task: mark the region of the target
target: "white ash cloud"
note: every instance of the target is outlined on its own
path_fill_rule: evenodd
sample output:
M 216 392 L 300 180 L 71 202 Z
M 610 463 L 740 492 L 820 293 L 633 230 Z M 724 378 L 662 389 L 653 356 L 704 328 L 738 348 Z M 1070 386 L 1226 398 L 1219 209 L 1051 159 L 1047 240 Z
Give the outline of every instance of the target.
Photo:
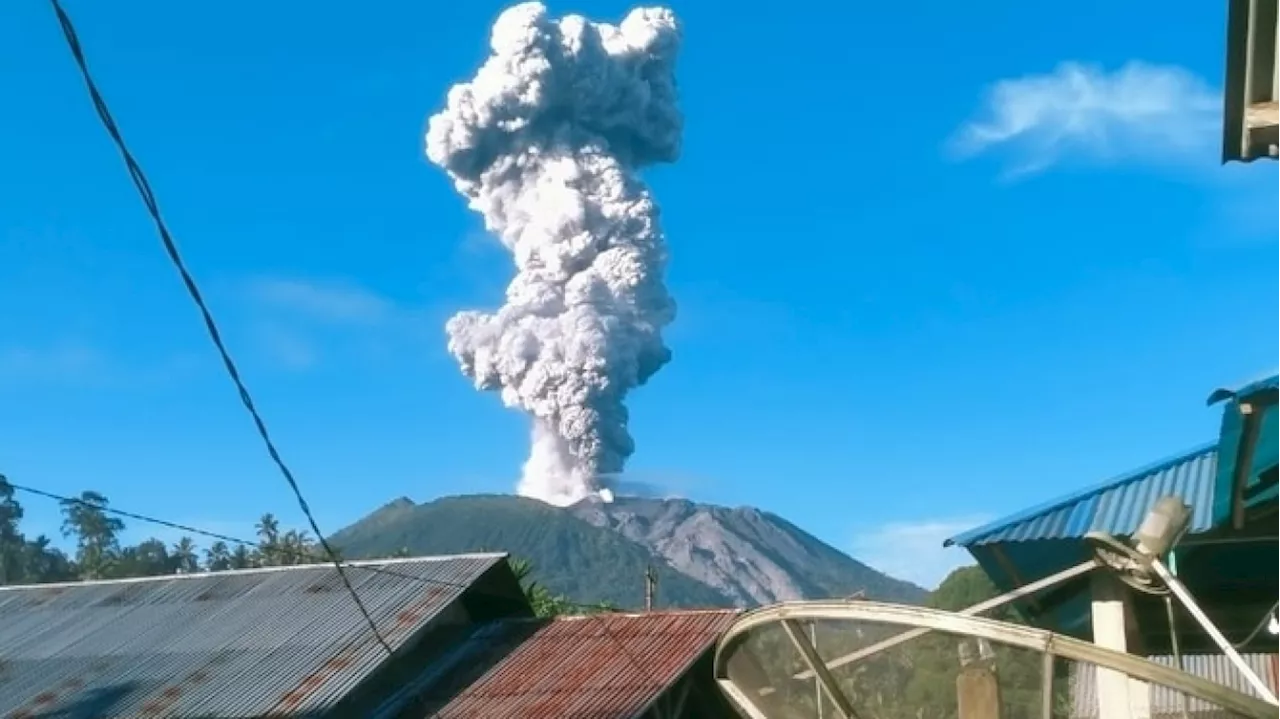
M 646 381 L 672 357 L 660 333 L 675 317 L 675 305 L 662 281 L 668 257 L 656 202 L 636 174 L 644 166 L 678 159 L 683 122 L 677 103 L 674 65 L 682 37 L 673 12 L 660 8 L 634 9 L 618 26 L 590 22 L 578 16 L 551 19 L 542 3 L 530 2 L 503 11 L 491 30 L 491 54 L 473 78 L 450 89 L 445 109 L 430 119 L 426 139 L 427 158 L 447 172 L 457 189 L 512 254 L 517 271 L 497 312 L 463 311 L 447 322 L 449 349 L 478 389 L 498 391 L 505 405 L 528 413 L 533 418 L 532 447 L 517 492 L 555 504 L 570 504 L 605 488 L 602 478 L 618 474 L 634 450 L 625 402 L 628 392 Z

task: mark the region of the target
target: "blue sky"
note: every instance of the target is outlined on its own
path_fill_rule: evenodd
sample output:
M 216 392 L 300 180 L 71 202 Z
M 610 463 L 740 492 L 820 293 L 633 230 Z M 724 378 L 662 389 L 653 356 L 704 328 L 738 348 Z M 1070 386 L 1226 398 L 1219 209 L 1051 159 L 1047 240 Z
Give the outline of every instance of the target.
M 762 506 L 890 572 L 929 584 L 958 559 L 937 548 L 943 536 L 1209 440 L 1218 416 L 1202 404 L 1209 390 L 1274 370 L 1277 362 L 1277 176 L 1274 164 L 1220 167 L 1216 157 L 1225 7 L 1218 3 L 844 4 L 797 1 L 785 4 L 675 2 L 687 34 L 679 74 L 687 121 L 684 158 L 649 174 L 674 254 L 668 279 L 681 312 L 668 337 L 675 360 L 633 396 L 634 476 L 702 501 Z M 527 421 L 471 389 L 444 350 L 443 320 L 458 309 L 496 305 L 511 262 L 422 153 L 422 129 L 452 83 L 468 78 L 482 60 L 498 4 L 395 2 L 368 9 L 332 2 L 100 3 L 66 0 L 101 88 L 158 195 L 165 214 L 321 524 L 331 531 L 394 498 L 511 490 L 527 450 Z M 300 524 L 292 497 L 268 461 L 86 97 L 49 9 L 42 3 L 9 3 L 0 14 L 0 82 L 9 96 L 0 136 L 0 467 L 13 481 L 67 494 L 94 487 L 122 508 L 243 535 L 264 510 Z M 617 22 L 628 5 L 587 1 L 550 8 Z M 56 531 L 56 506 L 30 498 L 31 529 Z

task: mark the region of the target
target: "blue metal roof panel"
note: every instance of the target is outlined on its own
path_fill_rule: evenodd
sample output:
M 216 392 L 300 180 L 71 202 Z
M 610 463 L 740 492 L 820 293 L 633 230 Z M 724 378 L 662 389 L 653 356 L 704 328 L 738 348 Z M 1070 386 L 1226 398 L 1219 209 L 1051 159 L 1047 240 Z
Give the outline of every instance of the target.
M 1208 531 L 1213 525 L 1213 502 L 1217 457 L 1217 443 L 1213 443 L 1149 466 L 1099 485 L 972 530 L 947 540 L 946 546 L 957 545 L 964 547 L 988 544 L 1054 539 L 1080 538 L 1090 531 L 1099 531 L 1128 536 L 1136 530 L 1156 500 L 1165 495 L 1178 495 L 1193 508 L 1193 518 L 1189 531 L 1193 533 Z
M 1248 397 L 1263 391 L 1280 389 L 1280 375 L 1273 375 L 1268 377 L 1248 383 L 1235 389 L 1220 388 L 1213 391 L 1206 402 L 1211 405 L 1226 400 L 1242 397 Z

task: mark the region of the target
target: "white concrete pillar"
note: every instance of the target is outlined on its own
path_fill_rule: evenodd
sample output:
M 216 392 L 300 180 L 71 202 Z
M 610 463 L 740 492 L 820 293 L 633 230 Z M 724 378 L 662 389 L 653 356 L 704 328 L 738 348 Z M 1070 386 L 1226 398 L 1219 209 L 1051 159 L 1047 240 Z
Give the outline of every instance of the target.
M 1132 638 L 1136 638 L 1136 629 L 1128 589 L 1116 579 L 1103 570 L 1094 572 L 1092 583 L 1092 627 L 1094 643 L 1106 648 L 1129 653 L 1138 648 Z M 1099 667 L 1096 679 L 1099 719 L 1150 719 L 1150 686 L 1145 682 L 1133 679 L 1122 673 Z

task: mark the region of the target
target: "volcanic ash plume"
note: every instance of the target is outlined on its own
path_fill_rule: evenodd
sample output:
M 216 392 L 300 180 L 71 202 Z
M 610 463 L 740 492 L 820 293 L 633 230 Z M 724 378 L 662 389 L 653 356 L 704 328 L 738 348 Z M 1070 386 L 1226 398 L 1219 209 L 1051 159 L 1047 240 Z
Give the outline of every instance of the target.
M 675 306 L 661 280 L 668 257 L 655 202 L 635 172 L 646 165 L 676 160 L 682 128 L 673 71 L 681 36 L 674 15 L 667 9 L 635 9 L 617 26 L 592 23 L 576 15 L 552 20 L 541 3 L 522 3 L 503 12 L 492 29 L 491 55 L 471 81 L 451 88 L 445 109 L 430 119 L 426 139 L 427 158 L 446 171 L 472 208 L 483 215 L 486 226 L 512 252 L 517 272 L 497 313 L 461 312 L 448 321 L 449 349 L 478 389 L 500 391 L 504 404 L 527 411 L 533 417 L 532 448 L 517 492 L 558 505 L 570 504 L 603 489 L 602 478 L 617 475 L 635 448 L 627 427 L 626 394 L 649 378 L 671 358 L 660 331 L 674 319 Z

